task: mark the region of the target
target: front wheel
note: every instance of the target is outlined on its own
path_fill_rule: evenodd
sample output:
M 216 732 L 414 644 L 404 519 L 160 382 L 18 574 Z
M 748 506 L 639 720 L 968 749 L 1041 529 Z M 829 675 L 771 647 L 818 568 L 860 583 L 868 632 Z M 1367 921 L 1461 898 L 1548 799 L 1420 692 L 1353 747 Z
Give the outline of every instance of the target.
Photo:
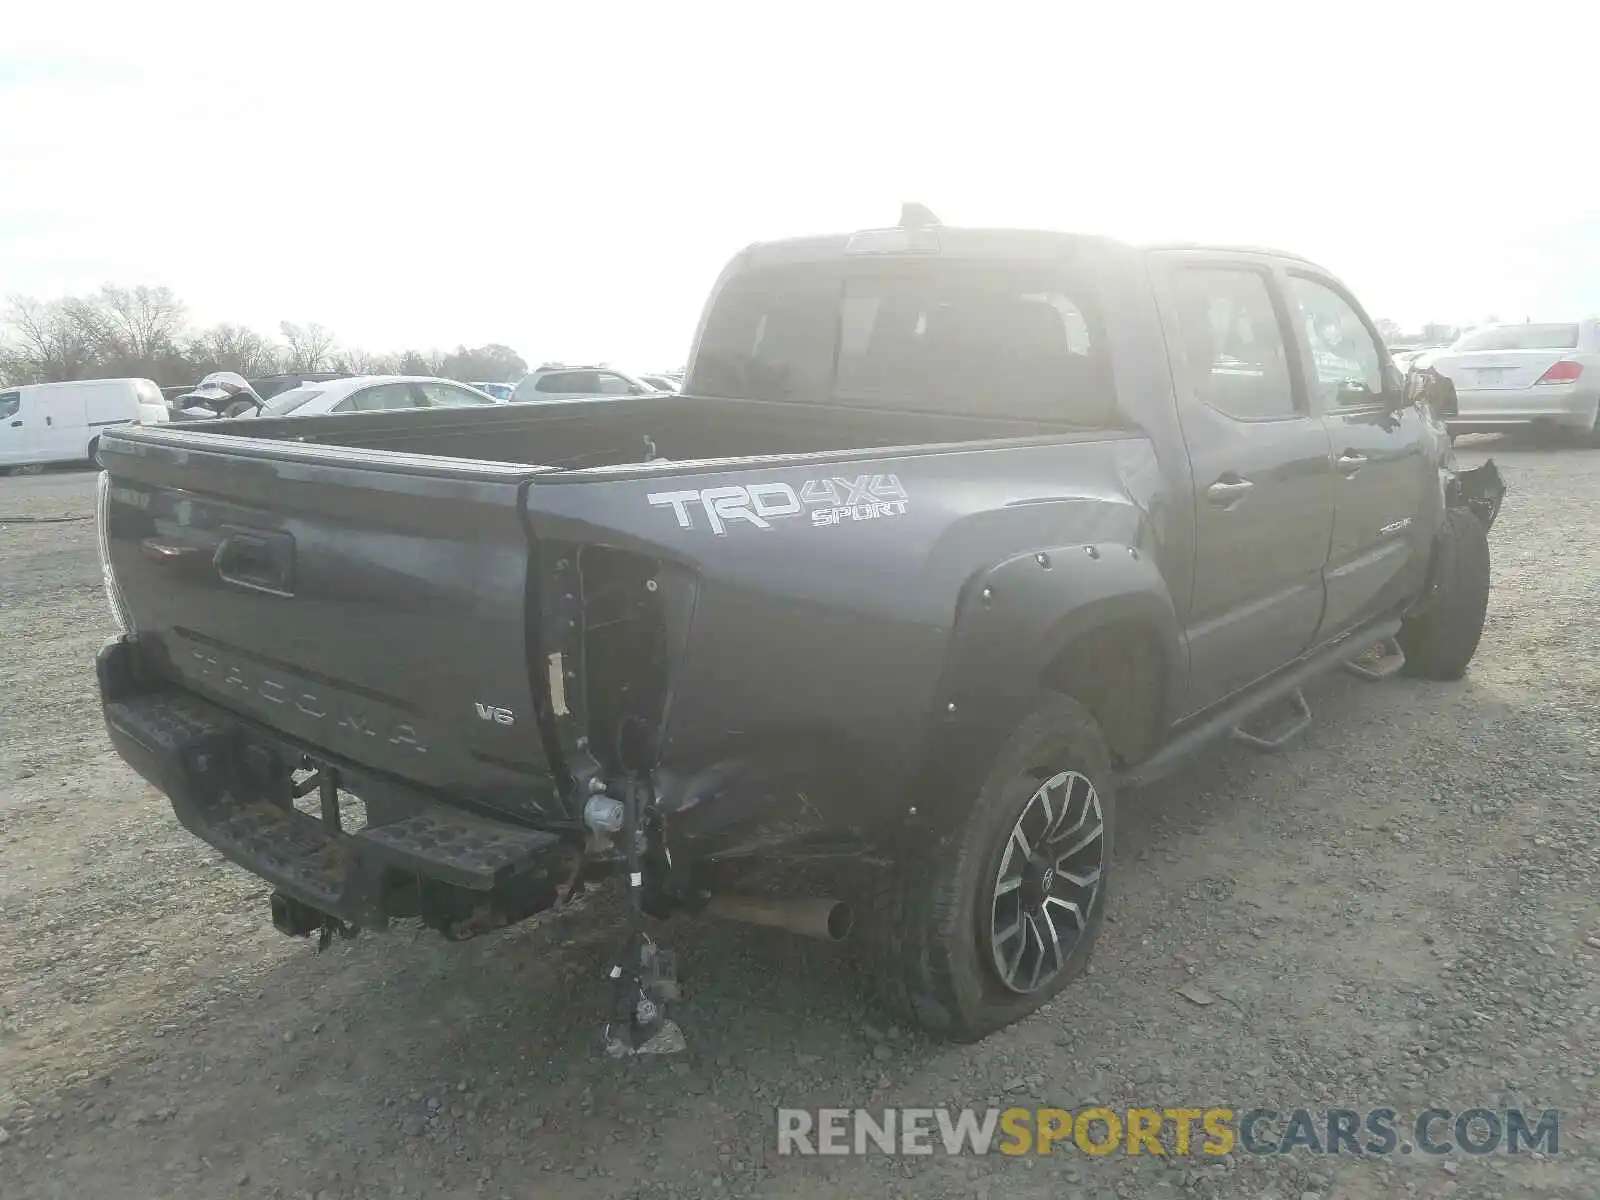
M 975 1041 L 1035 1011 L 1084 970 L 1103 923 L 1108 895 L 1115 808 L 1109 754 L 1096 721 L 1075 699 L 1054 696 L 1026 719 L 1001 749 L 974 803 L 887 877 L 869 928 L 871 966 L 885 1001 L 899 1016 L 931 1034 L 957 1041 Z
M 1475 653 L 1484 627 L 1490 583 L 1490 558 L 1486 527 L 1469 509 L 1448 508 L 1440 535 L 1433 593 L 1425 609 L 1404 622 L 1397 639 L 1405 655 L 1405 673 L 1432 680 L 1460 680 Z
M 1588 428 L 1575 433 L 1575 443 L 1579 446 L 1591 448 L 1600 448 L 1600 400 L 1597 399 L 1595 413 Z

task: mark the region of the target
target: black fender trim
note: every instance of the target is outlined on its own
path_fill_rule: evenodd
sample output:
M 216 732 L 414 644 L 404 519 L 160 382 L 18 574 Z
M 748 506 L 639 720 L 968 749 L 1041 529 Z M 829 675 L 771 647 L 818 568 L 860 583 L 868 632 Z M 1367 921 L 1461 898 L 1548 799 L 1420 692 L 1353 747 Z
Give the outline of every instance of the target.
M 1093 631 L 1131 623 L 1147 627 L 1158 648 L 1164 694 L 1159 699 L 1163 727 L 1188 673 L 1175 608 L 1153 556 L 1139 548 L 1119 543 L 1088 543 L 1037 549 L 999 562 L 972 578 L 964 588 L 939 688 L 920 795 L 950 797 L 955 803 L 974 794 L 995 753 L 1017 724 L 1049 694 L 1048 669 L 1071 643 Z

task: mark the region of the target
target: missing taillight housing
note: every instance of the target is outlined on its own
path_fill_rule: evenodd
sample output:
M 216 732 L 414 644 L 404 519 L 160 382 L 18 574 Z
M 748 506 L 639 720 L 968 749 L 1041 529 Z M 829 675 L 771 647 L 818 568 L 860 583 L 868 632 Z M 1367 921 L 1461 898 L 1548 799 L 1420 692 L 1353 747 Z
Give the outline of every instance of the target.
M 1584 371 L 1581 364 L 1568 360 L 1563 360 L 1555 363 L 1536 381 L 1537 385 L 1558 384 L 1572 383 L 1579 379 Z

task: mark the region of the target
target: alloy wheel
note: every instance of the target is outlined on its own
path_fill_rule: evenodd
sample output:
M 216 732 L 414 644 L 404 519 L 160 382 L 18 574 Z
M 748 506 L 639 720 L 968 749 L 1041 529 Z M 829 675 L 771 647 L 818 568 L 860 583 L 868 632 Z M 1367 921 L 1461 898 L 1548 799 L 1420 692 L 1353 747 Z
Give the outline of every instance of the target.
M 1085 931 L 1101 891 L 1105 857 L 1105 821 L 1100 798 L 1090 779 L 1076 771 L 1063 771 L 1044 780 L 1029 797 L 1008 836 L 993 886 L 989 935 L 992 957 L 1001 982 L 1014 993 L 1027 994 L 1041 990 L 1062 972 Z

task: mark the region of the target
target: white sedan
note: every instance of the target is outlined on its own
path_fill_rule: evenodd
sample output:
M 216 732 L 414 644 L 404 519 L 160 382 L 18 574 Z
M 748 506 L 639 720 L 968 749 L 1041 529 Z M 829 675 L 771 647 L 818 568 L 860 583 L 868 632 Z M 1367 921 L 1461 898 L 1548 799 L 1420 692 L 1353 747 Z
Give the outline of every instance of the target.
M 1423 362 L 1451 379 L 1457 391 L 1458 413 L 1447 421 L 1452 433 L 1490 431 L 1529 426 L 1558 429 L 1590 445 L 1600 445 L 1600 321 L 1583 321 L 1497 325 L 1471 331 L 1445 350 L 1432 352 Z
M 391 376 L 357 376 L 304 384 L 277 394 L 265 403 L 257 415 L 261 417 L 304 416 L 337 413 L 441 407 L 493 406 L 497 403 L 491 396 L 460 382 L 431 377 Z

